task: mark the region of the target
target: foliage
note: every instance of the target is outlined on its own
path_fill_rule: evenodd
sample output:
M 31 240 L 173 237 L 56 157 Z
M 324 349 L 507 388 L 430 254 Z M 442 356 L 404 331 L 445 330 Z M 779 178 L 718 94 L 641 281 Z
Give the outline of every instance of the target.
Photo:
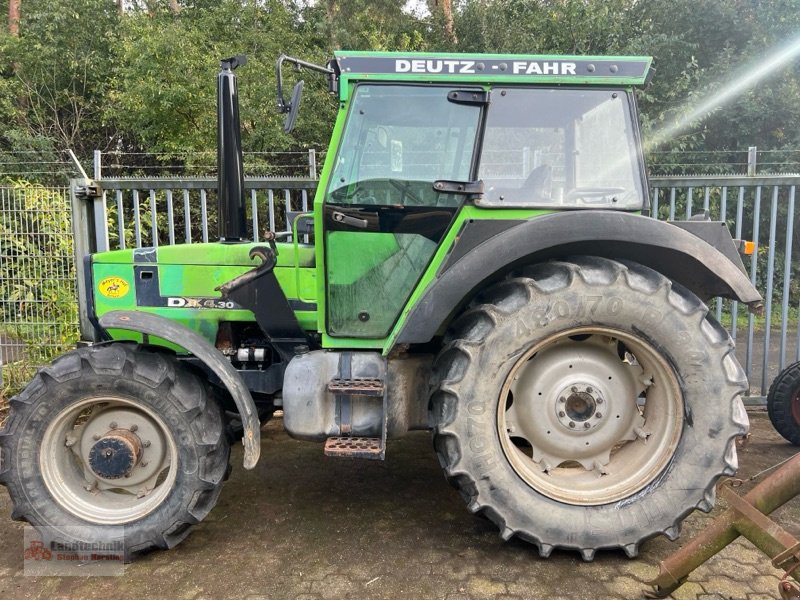
M 7 70 L 0 86 L 0 113 L 5 117 L 6 125 L 0 129 L 0 144 L 10 149 L 48 144 L 53 148 L 84 146 L 107 148 L 111 132 L 105 128 L 100 118 L 102 105 L 108 91 L 112 54 L 112 32 L 117 28 L 118 16 L 113 4 L 105 0 L 25 0 L 20 28 L 22 33 L 18 38 L 5 33 L 0 39 L 0 55 Z
M 406 0 L 142 0 L 126 3 L 121 14 L 112 0 L 23 0 L 19 37 L 0 33 L 0 163 L 19 163 L 19 152 L 37 151 L 41 163 L 49 162 L 58 151 L 70 146 L 88 163 L 92 150 L 161 153 L 157 158 L 128 153 L 125 162 L 147 174 L 167 165 L 213 165 L 215 142 L 214 78 L 221 57 L 245 53 L 251 62 L 239 71 L 244 148 L 253 152 L 271 152 L 326 147 L 336 106 L 327 93 L 323 76 L 303 72 L 306 83 L 304 108 L 293 135 L 284 134 L 275 106 L 274 61 L 281 52 L 323 63 L 335 48 L 375 50 L 607 54 L 635 53 L 655 56 L 657 73 L 651 85 L 639 93 L 645 136 L 689 115 L 694 104 L 764 57 L 768 50 L 795 36 L 800 27 L 800 0 L 765 3 L 758 0 L 473 0 L 417 3 L 429 12 L 410 12 Z M 681 153 L 743 149 L 750 145 L 779 150 L 800 146 L 800 132 L 793 125 L 800 117 L 800 74 L 796 61 L 725 104 L 696 116 L 680 134 L 658 146 L 659 162 L 680 171 Z M 452 32 L 440 6 L 452 6 Z M 298 76 L 287 70 L 288 85 Z
M 249 63 L 238 72 L 244 147 L 251 151 L 280 151 L 324 145 L 327 128 L 318 131 L 314 124 L 317 119 L 331 121 L 334 107 L 323 90 L 324 84 L 321 77 L 310 77 L 304 98 L 305 112 L 310 117 L 301 121 L 294 137 L 283 133 L 281 116 L 274 110 L 276 93 L 274 77 L 265 75 L 274 73 L 274 61 L 282 51 L 322 62 L 324 58 L 318 49 L 308 45 L 294 28 L 293 14 L 278 0 L 243 5 L 234 0 L 225 0 L 217 4 L 180 12 L 179 17 L 163 11 L 152 17 L 145 13 L 130 14 L 122 23 L 119 42 L 115 46 L 114 86 L 104 113 L 107 122 L 116 122 L 125 133 L 130 146 L 179 156 L 188 151 L 214 150 L 216 137 L 215 80 L 220 58 L 241 54 L 247 55 Z M 208 154 L 203 160 L 214 160 Z
M 36 354 L 35 359 L 44 360 L 52 348 L 59 350 L 77 341 L 77 312 L 68 201 L 64 190 L 50 189 L 19 181 L 13 183 L 11 193 L 4 192 L 4 210 L 0 212 L 0 309 L 0 333 L 8 338 L 22 342 Z

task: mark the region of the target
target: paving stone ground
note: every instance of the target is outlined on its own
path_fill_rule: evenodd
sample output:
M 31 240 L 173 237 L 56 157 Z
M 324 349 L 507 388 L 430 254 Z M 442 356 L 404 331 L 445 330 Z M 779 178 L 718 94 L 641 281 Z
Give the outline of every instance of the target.
M 22 575 L 22 525 L 9 520 L 11 505 L 4 488 L 0 488 L 0 599 L 54 598 L 121 599 L 173 598 L 186 600 L 228 598 L 317 600 L 347 598 L 526 599 L 642 599 L 646 581 L 657 574 L 657 564 L 723 509 L 719 505 L 711 515 L 696 513 L 687 520 L 678 543 L 661 538 L 646 542 L 638 559 L 628 560 L 622 552 L 600 552 L 593 563 L 583 563 L 575 553 L 555 551 L 549 559 L 541 559 L 534 548 L 520 541 L 502 542 L 492 523 L 469 514 L 457 493 L 445 483 L 431 446 L 429 433 L 419 432 L 389 444 L 385 463 L 324 458 L 320 445 L 290 440 L 277 420 L 265 427 L 261 463 L 252 471 L 242 470 L 240 448 L 233 453 L 234 469 L 215 510 L 184 543 L 172 551 L 151 553 L 128 567 L 122 577 L 26 577 Z M 747 541 L 738 541 L 696 571 L 672 598 L 765 600 L 778 598 L 779 572 Z M 753 437 L 740 452 L 740 476 L 749 477 L 797 452 L 773 431 L 764 413 L 751 413 Z M 800 538 L 800 497 L 773 515 L 783 526 Z

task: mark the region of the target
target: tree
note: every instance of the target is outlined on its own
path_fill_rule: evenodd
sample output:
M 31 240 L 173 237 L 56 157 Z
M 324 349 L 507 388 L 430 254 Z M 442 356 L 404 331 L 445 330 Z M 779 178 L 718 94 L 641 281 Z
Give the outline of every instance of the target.
M 115 123 L 124 133 L 121 138 L 122 149 L 166 153 L 173 160 L 192 152 L 207 152 L 203 162 L 212 164 L 216 137 L 215 78 L 221 58 L 238 54 L 248 55 L 248 64 L 238 71 L 244 148 L 251 151 L 281 151 L 323 146 L 330 130 L 335 106 L 326 93 L 324 78 L 309 73 L 305 90 L 303 116 L 293 137 L 282 132 L 282 117 L 275 109 L 276 87 L 273 75 L 275 59 L 283 52 L 324 63 L 325 54 L 305 41 L 296 29 L 296 15 L 278 0 L 243 5 L 235 0 L 224 0 L 216 4 L 181 11 L 179 18 L 168 12 L 159 12 L 152 16 L 143 11 L 128 14 L 120 27 L 120 38 L 114 49 L 114 82 L 104 116 L 107 123 Z
M 428 9 L 435 19 L 440 18 L 442 22 L 442 29 L 445 40 L 454 48 L 458 43 L 458 39 L 455 32 L 454 17 L 452 4 L 452 0 L 428 0 Z
M 18 36 L 19 32 L 20 8 L 21 4 L 21 0 L 9 0 L 8 21 L 8 33 L 13 36 Z

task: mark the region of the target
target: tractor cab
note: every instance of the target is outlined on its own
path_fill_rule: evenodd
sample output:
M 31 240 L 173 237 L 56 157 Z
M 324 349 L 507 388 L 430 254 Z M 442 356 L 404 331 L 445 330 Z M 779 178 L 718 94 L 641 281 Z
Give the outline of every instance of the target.
M 340 109 L 315 208 L 317 231 L 321 231 L 327 297 L 326 334 L 332 338 L 386 338 L 463 206 L 482 208 L 489 219 L 493 209 L 522 209 L 534 214 L 569 209 L 643 210 L 646 182 L 632 86 L 648 79 L 650 58 L 464 56 L 339 52 L 325 68 L 282 56 L 277 69 L 285 62 L 326 72 L 332 92 L 339 93 Z M 287 126 L 295 123 L 303 85 L 297 84 L 290 104 L 279 95 L 278 105 L 289 114 Z

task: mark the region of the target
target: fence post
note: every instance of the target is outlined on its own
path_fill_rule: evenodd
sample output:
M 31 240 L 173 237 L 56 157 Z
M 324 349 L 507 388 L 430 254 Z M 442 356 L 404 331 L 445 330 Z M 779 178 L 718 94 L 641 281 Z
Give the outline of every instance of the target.
M 94 207 L 93 214 L 95 222 L 94 229 L 96 233 L 95 251 L 100 252 L 110 250 L 107 217 L 106 193 L 104 190 L 100 196 L 93 198 Z M 102 177 L 102 154 L 100 150 L 94 150 L 93 155 L 93 178 L 97 183 Z
M 101 179 L 102 175 L 102 167 L 101 162 L 102 158 L 102 154 L 100 150 L 94 150 L 93 155 L 93 179 L 97 180 Z
M 748 148 L 747 165 L 747 176 L 755 176 L 757 168 L 757 146 L 751 146 Z
M 91 341 L 99 341 L 96 331 L 89 318 L 87 301 L 88 295 L 86 276 L 86 258 L 95 250 L 94 219 L 93 203 L 77 195 L 77 188 L 86 184 L 86 180 L 71 179 L 69 190 L 72 218 L 72 223 L 74 258 L 79 314 L 79 324 L 82 340 Z
M 316 155 L 315 149 L 311 148 L 308 151 L 308 155 L 309 177 L 312 179 L 317 180 Z

